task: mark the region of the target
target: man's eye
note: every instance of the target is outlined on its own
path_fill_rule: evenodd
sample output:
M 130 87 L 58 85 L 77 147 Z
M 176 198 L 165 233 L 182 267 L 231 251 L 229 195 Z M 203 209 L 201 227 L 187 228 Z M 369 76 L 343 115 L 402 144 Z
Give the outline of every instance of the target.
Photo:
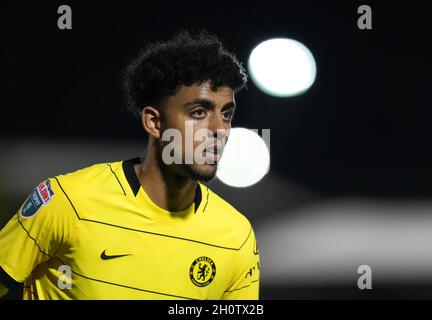
M 232 120 L 231 119 L 233 115 L 233 111 L 231 110 L 229 111 L 223 112 L 223 115 L 224 119 L 228 120 Z
M 203 118 L 205 115 L 205 111 L 203 109 L 200 109 L 193 111 L 191 114 L 192 117 L 197 118 Z

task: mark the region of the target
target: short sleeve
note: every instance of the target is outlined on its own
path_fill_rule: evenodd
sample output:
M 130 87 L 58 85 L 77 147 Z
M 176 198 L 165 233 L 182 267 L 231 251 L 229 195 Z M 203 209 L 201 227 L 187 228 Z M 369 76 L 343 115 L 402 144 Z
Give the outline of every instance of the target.
M 247 239 L 240 249 L 234 266 L 235 270 L 235 278 L 234 282 L 224 293 L 222 297 L 223 300 L 255 300 L 259 299 L 259 285 L 260 269 L 259 252 L 258 247 L 253 229 L 251 228 Z
M 55 178 L 44 181 L 39 184 L 32 192 L 15 215 L 10 220 L 0 232 L 0 265 L 6 273 L 18 282 L 23 282 L 39 264 L 44 262 L 56 256 L 61 249 L 68 241 L 73 221 L 69 215 L 65 197 Z

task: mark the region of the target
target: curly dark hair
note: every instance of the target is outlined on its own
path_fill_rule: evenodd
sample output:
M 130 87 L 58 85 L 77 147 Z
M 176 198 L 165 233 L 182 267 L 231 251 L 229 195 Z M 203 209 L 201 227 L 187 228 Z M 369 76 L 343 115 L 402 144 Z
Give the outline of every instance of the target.
M 161 110 L 169 96 L 174 95 L 182 85 L 200 84 L 210 79 L 212 83 L 212 90 L 224 86 L 228 86 L 236 93 L 247 85 L 247 75 L 245 69 L 232 52 L 228 52 L 217 37 L 203 30 L 197 31 L 181 31 L 168 40 L 163 42 L 159 41 L 146 46 L 124 71 L 123 86 L 125 90 L 127 102 L 126 109 L 137 117 L 141 111 L 146 105 L 151 105 Z

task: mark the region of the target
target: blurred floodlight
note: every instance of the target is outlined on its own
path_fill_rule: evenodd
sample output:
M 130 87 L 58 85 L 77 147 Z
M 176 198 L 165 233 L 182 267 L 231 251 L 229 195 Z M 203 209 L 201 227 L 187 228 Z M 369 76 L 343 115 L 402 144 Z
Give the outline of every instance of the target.
M 283 38 L 276 38 L 262 42 L 252 50 L 248 61 L 249 71 L 254 82 L 262 91 L 270 95 L 280 97 L 285 97 L 297 95 L 306 91 L 314 82 L 316 75 L 316 65 L 314 57 L 307 47 L 295 40 Z
M 229 138 L 218 166 L 217 177 L 224 183 L 233 187 L 248 187 L 258 182 L 266 175 L 269 170 L 270 162 L 270 156 L 269 149 L 264 139 L 260 137 L 256 131 L 243 128 L 232 128 L 230 132 Z M 268 135 L 265 139 L 270 139 Z

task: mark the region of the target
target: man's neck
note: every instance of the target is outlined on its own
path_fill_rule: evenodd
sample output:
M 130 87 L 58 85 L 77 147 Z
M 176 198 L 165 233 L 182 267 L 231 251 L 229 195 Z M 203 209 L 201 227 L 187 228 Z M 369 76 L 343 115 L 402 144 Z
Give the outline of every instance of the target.
M 167 174 L 158 162 L 155 153 L 154 146 L 150 145 L 141 164 L 135 165 L 135 171 L 139 181 L 145 191 L 152 201 L 159 207 L 165 210 L 172 212 L 182 211 L 188 208 L 194 200 L 197 185 L 197 181 L 186 177 L 173 176 L 172 174 Z

